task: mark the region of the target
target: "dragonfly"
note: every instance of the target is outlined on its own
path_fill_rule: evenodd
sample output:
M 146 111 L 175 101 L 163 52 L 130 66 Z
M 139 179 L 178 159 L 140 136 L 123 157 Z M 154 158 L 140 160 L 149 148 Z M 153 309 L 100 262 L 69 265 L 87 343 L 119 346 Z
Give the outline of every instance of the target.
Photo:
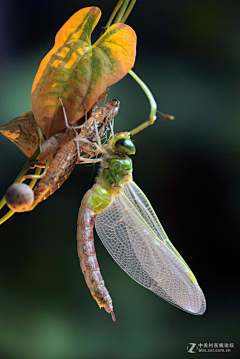
M 106 287 L 98 263 L 94 243 L 94 226 L 99 237 L 109 253 L 121 268 L 133 279 L 141 285 L 175 306 L 191 314 L 202 315 L 206 309 L 206 300 L 194 274 L 167 236 L 154 210 L 146 196 L 133 180 L 132 171 L 132 161 L 129 156 L 135 154 L 136 148 L 129 132 L 121 132 L 116 134 L 112 131 L 107 143 L 104 147 L 98 137 L 98 147 L 101 151 L 101 157 L 94 160 L 100 163 L 100 173 L 91 189 L 87 191 L 82 200 L 78 215 L 77 238 L 77 249 L 81 268 L 88 286 L 93 297 L 97 302 L 100 308 L 104 308 L 112 317 L 113 321 L 116 321 L 111 297 Z

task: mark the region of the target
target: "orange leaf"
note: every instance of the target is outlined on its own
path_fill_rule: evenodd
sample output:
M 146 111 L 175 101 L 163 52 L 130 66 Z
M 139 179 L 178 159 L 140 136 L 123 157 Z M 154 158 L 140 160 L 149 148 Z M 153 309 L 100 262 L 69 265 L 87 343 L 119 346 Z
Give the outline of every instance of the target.
M 91 34 L 99 20 L 101 13 L 100 9 L 96 7 L 89 7 L 80 10 L 73 15 L 62 27 L 56 35 L 55 45 L 42 61 L 39 68 L 32 87 L 32 106 L 34 115 L 39 126 L 47 138 L 64 129 L 65 125 L 63 114 L 58 97 L 60 96 L 63 101 L 68 117 L 68 121 L 73 123 L 77 121 L 84 115 L 85 108 L 88 112 L 106 88 L 122 79 L 134 65 L 136 50 L 136 35 L 133 29 L 127 25 L 121 23 L 110 26 L 94 45 L 91 44 Z

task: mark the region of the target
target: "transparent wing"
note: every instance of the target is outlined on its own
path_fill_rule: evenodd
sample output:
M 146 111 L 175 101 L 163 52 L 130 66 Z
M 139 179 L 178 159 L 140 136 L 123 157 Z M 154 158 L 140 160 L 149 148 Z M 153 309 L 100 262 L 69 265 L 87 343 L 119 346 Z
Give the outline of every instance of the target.
M 157 216 L 148 199 L 141 189 L 137 185 L 135 182 L 131 181 L 131 182 L 126 183 L 124 187 L 124 191 L 127 197 L 134 206 L 139 213 L 147 223 L 151 229 L 155 232 L 157 236 L 159 241 L 161 241 L 184 263 L 186 267 L 190 270 L 187 264 L 178 252 L 169 239 L 162 226 Z
M 125 188 L 125 192 L 117 196 L 111 205 L 96 216 L 95 226 L 98 234 L 106 248 L 114 259 L 127 274 L 140 284 L 174 305 L 192 314 L 203 314 L 206 308 L 205 298 L 195 278 L 189 268 L 168 239 L 159 222 L 149 202 L 139 188 L 131 181 Z

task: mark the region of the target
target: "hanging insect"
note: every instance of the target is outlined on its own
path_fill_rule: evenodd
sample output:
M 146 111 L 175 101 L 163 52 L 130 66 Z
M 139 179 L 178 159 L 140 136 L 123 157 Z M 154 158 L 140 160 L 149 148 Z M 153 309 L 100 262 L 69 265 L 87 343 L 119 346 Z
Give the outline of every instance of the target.
M 77 247 L 81 268 L 88 286 L 93 297 L 97 302 L 100 308 L 104 307 L 107 312 L 111 313 L 113 321 L 116 320 L 113 310 L 112 300 L 103 280 L 95 252 L 93 229 L 94 225 L 100 239 L 113 258 L 128 275 L 142 285 L 172 304 L 192 314 L 202 315 L 207 307 L 204 295 L 196 279 L 191 270 L 168 238 L 147 198 L 141 190 L 134 182 L 132 176 L 132 161 L 128 156 L 135 154 L 135 146 L 132 141 L 130 132 L 122 132 L 114 135 L 112 127 L 112 133 L 106 145 L 102 146 L 99 136 L 97 136 L 97 148 L 101 153 L 103 157 L 90 160 L 94 162 L 100 162 L 101 167 L 100 172 L 93 187 L 87 191 L 82 200 L 78 216 L 77 239 Z

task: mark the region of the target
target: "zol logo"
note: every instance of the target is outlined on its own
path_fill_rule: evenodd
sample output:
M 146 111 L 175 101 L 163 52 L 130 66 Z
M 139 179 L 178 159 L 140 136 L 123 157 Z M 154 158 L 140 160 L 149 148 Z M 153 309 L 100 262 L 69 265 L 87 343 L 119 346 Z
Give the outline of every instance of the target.
M 197 349 L 197 344 L 195 343 L 188 343 L 187 348 L 188 353 L 196 353 L 196 350 L 194 349 Z

